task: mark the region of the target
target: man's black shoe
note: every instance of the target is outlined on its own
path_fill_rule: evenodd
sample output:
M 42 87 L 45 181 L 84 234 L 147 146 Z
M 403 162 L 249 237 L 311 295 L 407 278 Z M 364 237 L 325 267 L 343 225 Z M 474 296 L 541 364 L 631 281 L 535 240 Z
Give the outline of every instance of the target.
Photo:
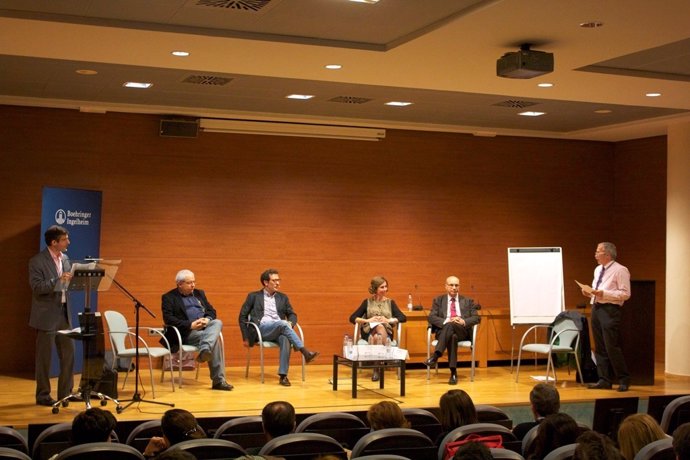
M 52 406 L 57 403 L 57 401 L 51 398 L 50 399 L 46 399 L 37 401 L 36 402 L 37 405 L 46 406 Z
M 379 381 L 380 377 L 380 370 L 379 368 L 375 368 L 373 371 L 371 379 L 373 382 Z
M 279 384 L 287 387 L 291 386 L 291 382 L 289 380 L 287 376 L 280 376 Z
M 202 350 L 201 350 L 197 358 L 198 363 L 199 362 L 206 362 L 210 361 L 212 357 L 212 352 L 211 354 L 210 350 L 204 350 L 206 349 Z
M 231 391 L 234 387 L 230 384 L 224 381 L 220 382 L 212 385 L 212 389 L 214 390 Z
M 455 374 L 451 374 L 450 378 L 448 382 L 449 385 L 457 385 L 457 375 Z
M 604 380 L 600 380 L 595 384 L 591 384 L 586 387 L 589 389 L 611 389 L 612 387 L 611 383 L 608 382 Z
M 305 361 L 308 365 L 310 363 L 319 356 L 320 353 L 318 352 L 308 352 L 305 356 Z
M 438 356 L 435 354 L 434 353 L 431 357 L 424 361 L 424 364 L 429 367 L 435 366 L 436 365 L 438 360 Z
M 617 389 L 618 392 L 625 392 L 629 390 L 629 384 L 625 383 L 621 383 Z

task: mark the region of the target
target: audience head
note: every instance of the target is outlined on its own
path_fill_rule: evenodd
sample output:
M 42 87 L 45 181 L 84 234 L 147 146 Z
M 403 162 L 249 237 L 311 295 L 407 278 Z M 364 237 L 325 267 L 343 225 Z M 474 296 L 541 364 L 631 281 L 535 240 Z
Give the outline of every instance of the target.
M 577 438 L 577 446 L 574 453 L 573 460 L 622 460 L 622 456 L 620 452 L 609 437 L 598 433 L 592 430 L 588 430 Z
M 530 452 L 526 453 L 528 460 L 541 460 L 549 453 L 555 449 L 565 445 L 574 443 L 580 434 L 581 430 L 574 419 L 565 413 L 557 413 L 545 417 L 538 426 L 536 437 L 530 446 Z
M 665 438 L 666 435 L 652 416 L 644 413 L 638 413 L 626 417 L 620 425 L 617 434 L 617 440 L 623 457 L 627 460 L 633 460 L 638 451 L 646 445 L 654 441 Z
M 558 391 L 554 385 L 543 383 L 537 383 L 530 392 L 529 396 L 532 410 L 536 418 L 545 417 L 552 414 L 558 413 L 560 409 L 560 397 Z
M 439 406 L 440 412 L 440 422 L 444 431 L 450 431 L 461 426 L 478 423 L 478 419 L 475 406 L 469 394 L 460 389 L 455 389 L 448 391 L 440 397 Z
M 280 436 L 292 433 L 295 429 L 296 423 L 295 409 L 289 402 L 283 401 L 274 401 L 266 405 L 262 411 L 262 419 L 263 429 L 266 435 L 271 439 Z
M 73 445 L 78 445 L 95 442 L 104 442 L 109 441 L 112 432 L 116 426 L 116 419 L 110 412 L 97 408 L 90 408 L 78 414 L 74 419 L 72 425 L 72 432 L 71 436 Z
M 389 401 L 382 401 L 373 405 L 368 409 L 367 417 L 369 424 L 372 430 L 378 430 L 388 428 L 410 428 L 410 423 L 405 417 L 398 405 Z
M 674 451 L 678 460 L 690 460 L 690 423 L 684 423 L 675 429 L 673 433 L 673 445 Z
M 455 453 L 453 459 L 456 460 L 493 460 L 493 458 L 490 449 L 480 442 L 469 442 L 460 446 Z
M 170 409 L 163 414 L 161 421 L 161 428 L 165 438 L 167 439 L 169 445 L 174 445 L 181 442 L 193 439 L 205 438 L 206 434 L 198 424 L 194 416 L 188 411 L 181 409 Z

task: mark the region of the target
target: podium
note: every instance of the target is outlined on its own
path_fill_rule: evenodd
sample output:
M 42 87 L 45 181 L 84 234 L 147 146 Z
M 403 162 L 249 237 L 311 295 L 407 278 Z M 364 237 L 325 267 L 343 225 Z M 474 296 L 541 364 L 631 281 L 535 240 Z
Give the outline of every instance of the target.
M 105 356 L 104 333 L 101 313 L 91 312 L 91 299 L 93 290 L 104 291 L 109 289 L 118 267 L 119 260 L 107 263 L 97 264 L 95 262 L 87 263 L 74 262 L 71 271 L 73 276 L 69 283 L 58 283 L 55 290 L 83 291 L 85 296 L 85 303 L 84 312 L 79 313 L 79 327 L 71 330 L 63 330 L 57 332 L 72 339 L 82 341 L 83 355 L 83 370 L 78 390 L 56 402 L 52 407 L 52 413 L 57 414 L 60 407 L 67 407 L 70 401 L 83 401 L 87 409 L 91 408 L 91 397 L 99 398 L 101 406 L 105 406 L 108 401 L 113 401 L 118 409 L 122 406 L 117 400 L 94 390 L 102 376 L 105 363 Z

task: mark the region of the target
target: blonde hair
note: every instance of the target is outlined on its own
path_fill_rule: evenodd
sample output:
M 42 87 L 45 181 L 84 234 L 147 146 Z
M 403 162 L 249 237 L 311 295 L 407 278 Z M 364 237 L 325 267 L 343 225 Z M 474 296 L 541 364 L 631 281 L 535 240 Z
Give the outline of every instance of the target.
M 638 451 L 646 445 L 654 441 L 666 438 L 666 435 L 660 427 L 656 420 L 648 414 L 640 413 L 628 416 L 621 424 L 618 430 L 617 437 L 621 453 L 626 460 L 633 460 Z

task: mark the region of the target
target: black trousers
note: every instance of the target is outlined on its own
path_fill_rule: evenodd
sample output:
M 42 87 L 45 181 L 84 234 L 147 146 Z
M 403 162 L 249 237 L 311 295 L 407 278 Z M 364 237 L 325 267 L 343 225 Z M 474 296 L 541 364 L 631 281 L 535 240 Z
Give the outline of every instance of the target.
M 619 332 L 621 313 L 621 307 L 614 304 L 595 304 L 592 313 L 592 329 L 594 340 L 596 361 L 599 378 L 610 383 L 617 378 L 620 383 L 630 384 L 630 376 L 622 350 L 619 344 Z
M 448 352 L 449 366 L 452 369 L 457 368 L 457 342 L 462 341 L 469 340 L 471 328 L 452 322 L 447 322 L 441 329 L 436 331 L 436 338 L 438 342 L 435 350 L 436 354 L 441 355 L 447 348 Z

